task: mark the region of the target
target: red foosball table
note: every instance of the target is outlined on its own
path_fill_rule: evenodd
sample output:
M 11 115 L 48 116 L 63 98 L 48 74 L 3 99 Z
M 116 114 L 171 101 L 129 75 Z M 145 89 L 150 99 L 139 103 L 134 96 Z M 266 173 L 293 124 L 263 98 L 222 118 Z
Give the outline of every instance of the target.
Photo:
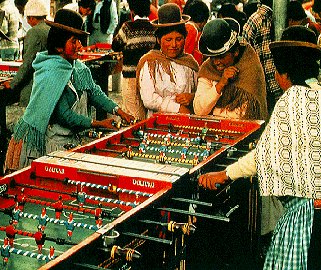
M 224 186 L 216 194 L 201 190 L 197 187 L 197 178 L 199 174 L 225 166 L 252 147 L 261 130 L 263 121 L 242 121 L 172 114 L 155 114 L 150 118 L 110 134 L 83 146 L 67 151 L 56 151 L 33 161 L 31 166 L 2 178 L 0 203 L 3 239 L 10 220 L 17 218 L 13 246 L 8 249 L 11 255 L 8 260 L 9 269 L 19 269 L 20 263 L 30 265 L 30 269 L 183 269 L 189 262 L 189 254 L 195 251 L 188 249 L 198 230 L 205 223 L 230 224 L 240 205 L 229 204 L 231 185 Z M 38 229 L 44 236 L 44 246 L 40 252 L 37 248 L 35 236 Z M 44 230 L 39 229 L 43 214 L 45 208 L 46 222 Z M 256 219 L 252 209 L 247 221 L 247 226 Z M 198 257 L 206 256 L 197 252 Z

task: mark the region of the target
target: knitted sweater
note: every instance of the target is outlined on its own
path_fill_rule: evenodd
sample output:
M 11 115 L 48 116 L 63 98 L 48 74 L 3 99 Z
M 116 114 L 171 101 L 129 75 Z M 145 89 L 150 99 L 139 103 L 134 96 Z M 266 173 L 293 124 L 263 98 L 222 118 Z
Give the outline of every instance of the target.
M 155 29 L 147 19 L 136 19 L 138 20 L 125 22 L 120 29 L 117 35 L 113 38 L 112 49 L 118 52 L 123 51 L 123 69 L 122 73 L 124 78 L 135 78 L 136 74 L 136 67 L 138 63 L 140 58 L 149 51 L 154 48 L 156 42 L 156 38 L 154 35 Z

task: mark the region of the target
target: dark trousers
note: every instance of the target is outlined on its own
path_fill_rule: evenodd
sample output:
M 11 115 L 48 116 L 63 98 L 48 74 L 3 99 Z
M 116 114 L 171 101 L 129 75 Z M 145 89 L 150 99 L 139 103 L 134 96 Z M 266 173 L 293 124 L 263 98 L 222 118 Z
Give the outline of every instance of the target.
M 321 268 L 321 209 L 315 209 L 314 216 L 312 232 L 309 250 L 308 251 L 308 270 L 320 270 Z

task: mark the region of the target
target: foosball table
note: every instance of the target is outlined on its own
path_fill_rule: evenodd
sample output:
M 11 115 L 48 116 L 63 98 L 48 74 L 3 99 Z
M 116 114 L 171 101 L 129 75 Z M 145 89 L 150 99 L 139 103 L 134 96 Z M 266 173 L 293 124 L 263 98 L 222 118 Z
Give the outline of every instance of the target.
M 103 137 L 83 146 L 67 151 L 54 152 L 33 161 L 31 166 L 1 179 L 1 195 L 0 199 L 2 238 L 4 242 L 11 219 L 14 223 L 15 236 L 12 246 L 7 244 L 10 256 L 7 262 L 8 269 L 23 269 L 20 265 L 28 265 L 27 269 L 181 269 L 198 262 L 191 254 L 201 257 L 210 257 L 196 249 L 195 242 L 202 243 L 205 239 L 196 239 L 202 224 L 226 224 L 233 223 L 234 215 L 243 206 L 230 199 L 233 182 L 223 186 L 216 192 L 209 193 L 198 188 L 197 181 L 199 174 L 225 166 L 251 148 L 262 129 L 263 121 L 241 121 L 172 114 L 155 114 L 150 118 Z M 246 226 L 254 227 L 256 220 L 256 211 L 248 204 Z M 44 245 L 41 249 L 35 240 L 37 231 L 41 232 Z M 255 205 L 256 196 L 246 195 L 246 201 Z M 251 191 L 252 185 L 245 190 Z
M 111 50 L 111 44 L 98 43 L 91 46 L 84 47 L 82 51 L 79 54 L 79 59 L 85 63 L 90 69 L 94 80 L 101 88 L 108 96 L 108 81 L 109 75 L 120 73 L 122 70 L 123 54 L 120 52 L 115 52 Z M 98 109 L 96 112 L 96 119 L 101 120 L 106 118 L 106 113 L 102 110 Z

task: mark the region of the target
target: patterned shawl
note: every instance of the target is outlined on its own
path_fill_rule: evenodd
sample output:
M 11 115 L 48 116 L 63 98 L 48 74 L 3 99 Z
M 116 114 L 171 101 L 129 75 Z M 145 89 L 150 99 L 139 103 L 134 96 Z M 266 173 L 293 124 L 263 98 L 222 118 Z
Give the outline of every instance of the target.
M 227 85 L 222 92 L 222 95 L 215 106 L 218 108 L 227 108 L 230 112 L 237 108 L 241 108 L 243 104 L 247 104 L 244 119 L 261 119 L 266 120 L 268 115 L 267 112 L 266 87 L 263 69 L 260 63 L 260 61 L 254 49 L 248 44 L 241 44 L 241 51 L 244 50 L 243 54 L 240 58 L 238 62 L 234 64 L 240 71 L 238 75 L 237 79 Z M 202 65 L 199 72 L 199 77 L 207 78 L 208 80 L 219 81 L 222 76 L 222 72 L 219 72 L 211 62 L 209 57 Z
M 24 114 L 15 127 L 14 134 L 14 138 L 16 141 L 23 140 L 27 145 L 29 147 L 37 149 L 41 154 L 45 154 L 45 135 L 50 118 L 57 103 L 60 98 L 62 93 L 71 77 L 73 75 L 74 84 L 77 89 L 82 90 L 93 88 L 93 82 L 89 68 L 84 64 L 78 60 L 74 61 L 74 65 L 71 65 L 69 62 L 58 55 L 48 55 L 47 51 L 44 51 L 37 54 L 36 58 L 33 64 L 35 71 L 32 91 L 29 103 Z
M 321 158 L 320 154 L 321 144 L 321 87 L 316 81 L 310 88 L 296 85 L 289 88 L 277 102 L 269 122 L 261 136 L 256 149 L 256 158 L 257 170 L 260 186 L 260 191 L 262 196 L 268 196 L 272 195 L 277 196 L 291 196 L 317 199 L 321 199 Z
M 156 83 L 155 79 L 155 75 L 156 63 L 157 63 L 161 66 L 162 66 L 166 73 L 169 75 L 172 82 L 176 82 L 175 81 L 172 71 L 171 73 L 171 63 L 172 61 L 176 63 L 181 65 L 186 66 L 197 72 L 198 72 L 199 68 L 198 64 L 194 58 L 189 54 L 183 54 L 179 56 L 176 58 L 170 58 L 165 55 L 159 50 L 151 50 L 141 58 L 138 64 L 136 72 L 136 78 L 139 78 L 139 75 L 141 70 L 145 63 L 146 62 L 148 62 L 148 66 L 152 77 L 155 85 Z M 137 89 L 140 89 L 139 83 L 139 79 L 137 79 Z

